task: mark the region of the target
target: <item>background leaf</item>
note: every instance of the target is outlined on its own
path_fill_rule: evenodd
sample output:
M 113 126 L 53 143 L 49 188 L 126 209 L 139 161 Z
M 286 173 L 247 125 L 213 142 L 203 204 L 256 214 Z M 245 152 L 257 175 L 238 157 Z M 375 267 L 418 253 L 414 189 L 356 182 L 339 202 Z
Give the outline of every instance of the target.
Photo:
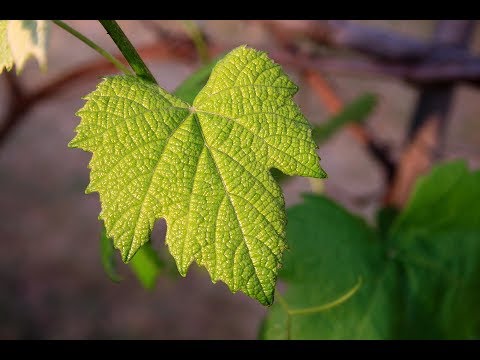
M 391 226 L 383 226 L 380 232 L 373 230 L 359 219 L 323 197 L 308 196 L 302 204 L 289 209 L 288 239 L 291 250 L 285 257 L 285 266 L 278 276 L 288 284 L 283 302 L 280 296 L 271 309 L 263 326 L 261 336 L 265 338 L 378 339 L 404 338 L 413 339 L 460 339 L 480 337 L 480 217 L 480 171 L 470 172 L 464 162 L 455 162 L 435 167 L 430 174 L 420 179 L 405 209 L 396 217 L 388 211 L 386 223 L 393 222 Z M 363 279 L 360 289 L 339 304 L 321 311 L 292 315 L 292 309 L 303 309 L 328 303 L 344 294 L 355 282 L 355 276 Z
M 226 54 L 222 54 L 207 64 L 202 66 L 185 79 L 175 90 L 173 94 L 188 103 L 192 103 L 195 98 L 200 90 L 204 87 L 208 80 L 213 69 L 218 61 L 223 58 Z
M 390 315 L 394 309 L 394 296 L 397 292 L 392 280 L 395 275 L 395 266 L 387 261 L 382 255 L 382 246 L 373 230 L 361 219 L 352 215 L 330 200 L 322 196 L 307 195 L 303 204 L 289 208 L 288 213 L 289 220 L 287 230 L 288 242 L 290 250 L 285 254 L 284 265 L 279 275 L 280 279 L 286 282 L 287 290 L 283 296 L 285 301 L 277 299 L 271 309 L 264 325 L 262 337 L 269 339 L 334 339 L 383 338 L 389 333 L 392 326 Z M 328 309 L 304 314 L 289 314 L 295 310 L 317 307 L 334 302 L 360 283 L 360 287 L 352 296 L 336 306 Z
M 363 123 L 374 109 L 377 103 L 377 98 L 375 95 L 367 93 L 361 95 L 345 106 L 343 107 L 342 111 L 332 117 L 323 124 L 314 126 L 313 136 L 318 145 L 319 144 L 324 143 L 340 129 L 349 123 Z
M 31 57 L 36 58 L 41 70 L 45 72 L 47 61 L 46 52 L 49 29 L 49 21 L 45 20 L 0 20 L 0 74 L 4 69 L 10 70 L 15 63 L 17 75 L 22 71 L 27 60 Z
M 157 279 L 160 274 L 165 267 L 164 263 L 160 258 L 150 242 L 146 242 L 137 252 L 128 265 L 134 273 L 142 285 L 146 289 L 153 289 Z M 111 280 L 115 282 L 121 281 L 122 279 L 117 269 L 116 258 L 117 253 L 114 250 L 113 241 L 107 237 L 105 229 L 102 222 L 101 249 L 101 254 L 102 264 L 106 273 Z
M 458 161 L 435 168 L 429 175 L 419 180 L 404 211 L 400 215 L 392 226 L 390 238 L 391 246 L 396 249 L 398 260 L 402 262 L 405 291 L 401 337 L 462 339 L 480 337 L 480 249 L 480 171 L 470 172 L 464 161 Z

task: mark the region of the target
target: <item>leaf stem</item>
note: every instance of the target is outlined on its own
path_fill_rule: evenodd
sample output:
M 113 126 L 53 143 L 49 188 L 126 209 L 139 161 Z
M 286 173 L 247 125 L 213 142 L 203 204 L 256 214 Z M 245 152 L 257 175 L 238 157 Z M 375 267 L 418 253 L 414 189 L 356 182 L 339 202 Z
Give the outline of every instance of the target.
M 208 50 L 204 36 L 198 25 L 194 21 L 190 20 L 183 20 L 182 22 L 187 32 L 191 38 L 195 46 L 201 61 L 205 66 L 209 61 L 209 57 Z
M 150 71 L 143 61 L 134 47 L 120 27 L 115 20 L 98 20 L 102 25 L 115 43 L 124 56 L 127 61 L 134 71 L 137 76 L 143 79 L 158 84 Z
M 112 63 L 116 67 L 121 71 L 127 74 L 132 74 L 132 71 L 112 55 L 79 32 L 71 27 L 67 24 L 60 20 L 50 20 L 54 23 L 66 31 L 80 40 L 88 46 L 96 51 Z

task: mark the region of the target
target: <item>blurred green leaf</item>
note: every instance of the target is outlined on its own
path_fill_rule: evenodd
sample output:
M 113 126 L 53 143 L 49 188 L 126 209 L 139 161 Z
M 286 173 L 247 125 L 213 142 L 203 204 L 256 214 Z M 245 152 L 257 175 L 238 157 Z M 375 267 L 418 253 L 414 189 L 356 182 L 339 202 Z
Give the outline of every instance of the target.
M 392 225 L 399 214 L 399 209 L 392 206 L 384 207 L 377 211 L 376 217 L 376 221 L 377 227 L 379 234 L 382 238 L 386 237 Z
M 470 172 L 465 162 L 459 161 L 437 167 L 428 175 L 419 180 L 406 207 L 391 227 L 390 246 L 396 250 L 398 259 L 403 265 L 404 286 L 406 287 L 400 337 L 429 338 L 453 338 L 460 339 L 480 337 L 480 171 Z
M 226 54 L 222 54 L 211 61 L 207 64 L 201 67 L 184 80 L 176 89 L 173 94 L 183 100 L 189 103 L 193 103 L 193 101 L 200 90 L 204 87 L 210 76 L 212 70 L 218 61 L 222 59 Z
M 355 123 L 363 123 L 376 106 L 377 98 L 375 95 L 366 93 L 360 96 L 344 107 L 341 112 L 335 115 L 323 124 L 315 126 L 313 130 L 313 136 L 318 145 L 325 142 L 346 124 L 354 122 Z
M 147 242 L 140 248 L 129 263 L 128 265 L 136 275 L 138 279 L 142 284 L 144 288 L 149 289 L 153 289 L 156 283 L 156 281 L 160 273 L 164 266 L 163 262 L 158 256 L 157 252 L 153 248 L 150 242 Z
M 392 236 L 415 232 L 423 232 L 436 233 L 449 230 L 453 228 L 478 231 L 480 224 L 480 172 L 470 172 L 465 161 L 457 161 L 435 167 L 430 174 L 419 179 L 405 208 L 392 227 Z M 404 244 L 405 240 L 400 242 Z
M 194 44 L 200 59 L 202 63 L 206 64 L 209 60 L 208 47 L 206 43 L 204 35 L 199 27 L 195 21 L 191 20 L 183 20 L 182 23 L 184 26 L 188 35 L 189 35 L 192 40 Z
M 290 250 L 284 255 L 284 263 L 278 277 L 287 283 L 287 290 L 283 297 L 276 293 L 276 300 L 270 310 L 263 328 L 262 337 L 269 339 L 346 339 L 369 338 L 374 339 L 385 338 L 393 324 L 390 315 L 394 310 L 396 288 L 394 284 L 395 265 L 387 261 L 383 254 L 382 243 L 378 241 L 376 233 L 360 218 L 352 215 L 332 201 L 322 196 L 307 195 L 303 204 L 288 209 L 287 239 Z M 299 309 L 319 308 L 319 310 L 302 314 Z M 338 301 L 336 306 L 321 307 Z
M 289 209 L 287 235 L 290 251 L 285 257 L 284 266 L 278 276 L 287 283 L 287 290 L 283 297 L 278 294 L 262 328 L 261 336 L 265 338 L 380 339 L 406 338 L 413 339 L 463 339 L 480 337 L 480 181 L 480 171 L 470 172 L 464 162 L 454 162 L 434 168 L 431 173 L 419 180 L 405 209 L 397 216 L 390 210 L 383 213 L 383 230 L 375 231 L 361 220 L 324 197 L 308 196 L 302 204 Z

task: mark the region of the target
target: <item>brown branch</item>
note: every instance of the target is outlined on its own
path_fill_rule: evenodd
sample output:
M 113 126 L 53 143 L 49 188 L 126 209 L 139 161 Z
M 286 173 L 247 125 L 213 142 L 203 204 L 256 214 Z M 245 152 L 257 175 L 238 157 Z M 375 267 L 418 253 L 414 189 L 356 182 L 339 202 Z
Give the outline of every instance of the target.
M 432 117 L 424 122 L 415 135 L 411 143 L 406 147 L 401 156 L 394 176 L 387 188 L 383 202 L 387 206 L 393 206 L 399 208 L 403 207 L 407 200 L 414 184 L 419 175 L 426 173 L 430 169 L 432 157 L 435 150 L 438 145 L 438 119 Z
M 251 22 L 264 24 L 287 49 L 292 49 L 299 38 L 307 38 L 324 45 L 335 48 L 354 50 L 369 57 L 366 59 L 344 59 L 336 57 L 323 58 L 313 57 L 306 60 L 304 53 L 301 60 L 309 62 L 309 66 L 313 67 L 323 72 L 335 72 L 394 77 L 415 83 L 424 84 L 454 81 L 467 81 L 476 86 L 480 85 L 480 57 L 469 54 L 467 50 L 463 49 L 448 41 L 438 42 L 427 42 L 386 30 L 367 26 L 346 21 L 280 20 L 268 20 L 260 21 L 256 20 Z M 453 25 L 462 23 L 454 20 Z
M 399 207 L 403 207 L 418 177 L 429 170 L 435 158 L 439 156 L 443 143 L 448 116 L 454 92 L 455 82 L 432 86 L 422 87 L 416 108 L 413 115 L 408 134 L 409 142 L 399 162 L 396 175 L 384 198 L 384 204 Z M 474 21 L 451 21 L 445 20 L 438 22 L 432 43 L 441 44 L 451 44 L 461 50 L 468 50 L 468 45 L 473 34 Z
M 443 61 L 448 60 L 458 60 L 475 59 L 478 63 L 480 59 L 471 55 L 467 50 L 457 47 L 454 41 L 428 42 L 389 30 L 356 23 L 351 21 L 339 20 L 320 21 L 316 20 L 266 20 L 256 21 L 266 26 L 270 31 L 284 42 L 291 42 L 302 37 L 311 39 L 318 43 L 334 48 L 354 50 L 371 58 L 395 62 L 405 63 L 422 62 L 429 60 Z M 453 20 L 452 24 L 460 29 L 463 25 L 461 20 L 457 21 Z
M 417 64 L 409 64 L 391 63 L 383 61 L 367 59 L 344 59 L 336 57 L 308 57 L 304 55 L 297 55 L 297 59 L 293 60 L 294 63 L 299 62 L 306 64 L 323 72 L 369 77 L 391 77 L 396 78 L 419 85 L 425 85 L 457 81 L 467 82 L 475 86 L 480 86 L 480 61 L 458 61 L 454 60 L 444 63 L 428 62 Z

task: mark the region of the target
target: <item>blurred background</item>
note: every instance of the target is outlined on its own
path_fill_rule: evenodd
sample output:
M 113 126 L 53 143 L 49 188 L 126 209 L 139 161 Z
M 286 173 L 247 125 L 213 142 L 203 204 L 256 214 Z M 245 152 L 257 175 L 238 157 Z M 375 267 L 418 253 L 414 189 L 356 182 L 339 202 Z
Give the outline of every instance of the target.
M 159 339 L 254 339 L 266 309 L 242 293 L 232 294 L 223 283 L 212 284 L 206 271 L 193 265 L 186 278 L 161 275 L 151 291 L 144 290 L 128 267 L 120 264 L 118 269 L 124 280 L 116 284 L 105 275 L 100 258 L 100 224 L 97 218 L 100 208 L 98 194 L 83 194 L 89 180 L 89 153 L 67 148 L 79 119 L 74 114 L 85 102 L 80 98 L 93 90 L 101 76 L 116 73 L 115 69 L 95 52 L 52 23 L 48 53 L 48 72 L 40 72 L 34 60 L 30 61 L 20 76 L 3 72 L 0 79 L 0 339 L 136 338 Z M 323 143 L 318 151 L 329 178 L 321 184 L 299 177 L 283 182 L 287 206 L 300 202 L 302 192 L 321 190 L 373 224 L 375 211 L 382 205 L 402 206 L 415 179 L 436 162 L 454 158 L 466 158 L 472 168 L 480 167 L 480 98 L 478 88 L 480 81 L 480 28 L 472 21 L 189 21 L 118 21 L 162 86 L 171 92 L 203 62 L 243 43 L 265 51 L 283 67 L 301 89 L 295 99 L 310 122 L 320 126 L 347 105 L 370 93 L 376 98 L 376 106 L 360 119 L 354 119 Z M 72 20 L 67 23 L 117 56 L 118 51 L 98 21 Z M 163 257 L 169 256 L 164 247 L 165 223 L 159 220 L 153 234 L 153 245 Z

